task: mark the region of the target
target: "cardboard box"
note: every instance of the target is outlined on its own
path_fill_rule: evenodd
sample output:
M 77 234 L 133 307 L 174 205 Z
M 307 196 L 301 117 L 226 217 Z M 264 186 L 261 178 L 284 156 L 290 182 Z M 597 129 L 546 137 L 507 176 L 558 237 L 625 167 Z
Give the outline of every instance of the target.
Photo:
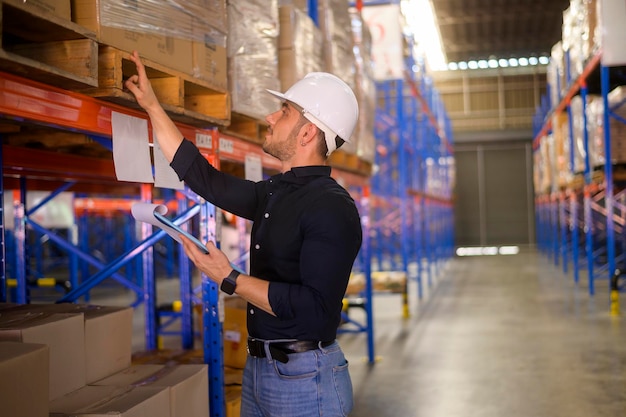
M 50 403 L 50 417 L 73 417 L 77 415 L 84 417 L 134 417 L 139 416 L 162 417 L 170 417 L 168 389 L 156 387 L 128 387 L 106 386 L 86 386 Z
M 247 356 L 247 340 L 248 336 L 247 325 L 247 314 L 245 304 L 240 297 L 230 297 L 225 298 L 223 331 L 224 339 L 223 345 L 224 355 L 224 365 L 229 367 L 241 369 L 245 367 Z
M 82 314 L 84 318 L 85 350 L 85 363 L 86 385 L 113 374 L 130 366 L 132 355 L 133 309 L 129 307 L 115 307 L 84 304 L 62 303 L 60 304 L 35 304 L 23 305 L 13 308 L 23 311 L 46 313 L 75 313 Z
M 225 388 L 226 404 L 226 409 L 225 411 L 226 417 L 239 417 L 241 413 L 241 387 L 233 386 L 228 386 Z
M 49 399 L 52 400 L 80 388 L 85 385 L 85 345 L 84 320 L 82 314 L 36 313 L 12 309 L 3 310 L 0 316 L 0 341 L 14 341 L 28 343 L 34 343 L 47 345 L 50 353 L 49 370 Z
M 208 82 L 216 88 L 226 91 L 228 89 L 227 68 L 227 51 L 225 47 L 215 44 L 209 35 L 206 35 L 206 42 L 192 41 L 192 59 L 194 76 Z
M 86 374 L 86 383 L 89 384 L 126 368 L 131 364 L 132 351 L 133 315 L 133 308 L 93 306 L 80 306 L 75 306 L 76 310 L 84 313 L 85 324 Z
M 293 5 L 279 7 L 279 23 L 280 31 L 278 41 L 279 49 L 278 54 L 279 74 L 281 85 L 281 91 L 285 91 L 297 81 L 310 72 L 324 71 L 323 48 L 323 34 L 308 15 L 293 6 Z
M 137 50 L 142 57 L 169 68 L 188 74 L 193 74 L 192 55 L 192 40 L 161 35 L 153 33 L 147 33 L 101 25 L 100 8 L 105 4 L 114 4 L 113 0 L 72 0 L 73 14 L 73 21 L 95 32 L 100 43 L 106 44 L 127 52 Z M 150 3 L 146 2 L 146 13 L 153 13 L 154 6 L 150 8 Z M 166 22 L 168 16 L 164 13 L 164 27 L 168 26 Z M 181 23 L 180 13 L 177 13 L 177 22 Z M 136 2 L 137 7 L 141 7 L 145 2 Z M 160 4 L 159 7 L 167 7 L 167 4 Z M 191 17 L 187 23 L 191 28 Z
M 176 365 L 172 366 L 154 365 L 134 365 L 101 381 L 96 382 L 95 385 L 114 386 L 122 387 L 127 386 L 158 387 L 168 388 L 170 395 L 170 411 L 171 417 L 205 417 L 209 415 L 208 400 L 208 365 Z
M 3 416 L 20 417 L 48 417 L 49 379 L 49 349 L 46 345 L 38 344 L 11 342 L 0 342 L 0 407 Z
M 71 5 L 70 0 L 4 0 L 3 3 L 16 4 L 22 9 L 26 9 L 30 8 L 40 12 L 54 15 L 71 21 Z
M 217 89 L 222 90 L 225 92 L 228 90 L 227 53 L 225 42 L 225 36 L 218 30 L 211 31 L 210 25 L 201 26 L 192 23 L 192 60 L 194 75 L 195 77 L 208 82 Z M 205 0 L 193 0 L 187 2 L 190 9 L 196 8 L 204 13 L 202 16 L 198 16 L 194 23 L 200 22 L 214 22 L 223 28 L 222 31 L 227 29 L 226 1 L 211 0 L 211 6 L 207 7 L 203 4 Z

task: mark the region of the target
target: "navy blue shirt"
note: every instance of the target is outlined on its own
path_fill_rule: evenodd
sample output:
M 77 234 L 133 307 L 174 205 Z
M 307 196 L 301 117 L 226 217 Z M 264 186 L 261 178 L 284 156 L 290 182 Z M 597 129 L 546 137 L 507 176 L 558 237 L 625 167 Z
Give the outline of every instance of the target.
M 236 215 L 253 221 L 250 254 L 250 275 L 269 281 L 269 301 L 276 317 L 248 303 L 248 331 L 250 336 L 263 339 L 334 340 L 341 317 L 342 302 L 353 264 L 361 245 L 362 235 L 359 213 L 350 194 L 330 176 L 331 170 L 328 166 L 296 167 L 283 174 L 278 174 L 259 182 L 248 181 L 219 171 L 210 165 L 190 141 L 185 140 L 178 149 L 171 164 L 178 175 L 196 193 L 217 206 Z

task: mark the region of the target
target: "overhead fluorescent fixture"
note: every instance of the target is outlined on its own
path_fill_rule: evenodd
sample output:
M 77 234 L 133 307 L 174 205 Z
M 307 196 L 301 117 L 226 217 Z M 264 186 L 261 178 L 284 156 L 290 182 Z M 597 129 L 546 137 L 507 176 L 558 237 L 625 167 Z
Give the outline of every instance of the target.
M 441 71 L 447 69 L 447 60 L 442 47 L 441 37 L 432 6 L 431 0 L 402 0 L 400 6 L 407 25 L 407 31 L 412 35 L 415 42 L 416 53 L 425 57 L 428 67 L 434 71 Z
M 518 254 L 520 250 L 518 246 L 502 246 L 498 247 L 494 246 L 489 246 L 487 247 L 459 247 L 456 251 L 456 255 L 461 257 L 468 256 L 484 256 L 507 255 L 514 255 Z

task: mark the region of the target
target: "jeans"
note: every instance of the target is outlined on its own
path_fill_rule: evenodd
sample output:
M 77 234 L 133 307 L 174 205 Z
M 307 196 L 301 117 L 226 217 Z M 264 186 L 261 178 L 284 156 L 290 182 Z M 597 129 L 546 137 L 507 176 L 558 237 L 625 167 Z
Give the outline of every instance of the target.
M 268 355 L 265 359 L 248 356 L 243 377 L 241 417 L 324 417 L 347 416 L 353 408 L 352 385 L 348 369 L 348 363 L 337 341 L 324 348 L 288 355 L 288 363 L 282 363 L 271 358 L 267 343 L 265 347 Z

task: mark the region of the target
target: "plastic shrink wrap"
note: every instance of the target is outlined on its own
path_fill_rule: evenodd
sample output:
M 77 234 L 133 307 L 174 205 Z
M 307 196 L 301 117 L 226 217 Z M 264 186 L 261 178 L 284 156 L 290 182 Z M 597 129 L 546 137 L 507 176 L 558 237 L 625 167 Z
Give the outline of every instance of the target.
M 228 17 L 228 38 L 227 42 L 228 58 L 229 87 L 232 97 L 232 111 L 258 120 L 263 120 L 267 114 L 277 110 L 279 106 L 278 101 L 265 91 L 266 89 L 277 90 L 281 89 L 278 73 L 278 38 L 279 30 L 277 0 L 266 1 L 260 0 L 237 0 L 229 3 L 227 11 Z

